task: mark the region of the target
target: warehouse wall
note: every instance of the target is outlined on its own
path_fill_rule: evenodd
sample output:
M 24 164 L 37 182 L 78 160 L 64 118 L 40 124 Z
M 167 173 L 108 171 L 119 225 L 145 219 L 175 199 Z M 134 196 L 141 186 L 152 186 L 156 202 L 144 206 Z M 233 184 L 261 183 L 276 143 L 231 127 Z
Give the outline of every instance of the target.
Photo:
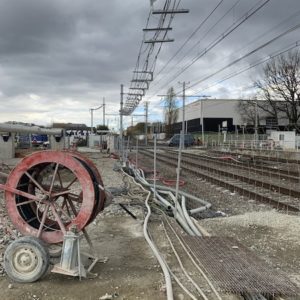
M 185 119 L 188 120 L 196 119 L 200 119 L 201 115 L 201 101 L 202 101 L 203 113 L 203 117 L 210 119 L 214 118 L 219 119 L 232 119 L 233 125 L 242 124 L 241 118 L 237 108 L 237 106 L 240 100 L 232 99 L 203 99 L 203 100 L 199 100 L 185 106 Z M 182 108 L 178 108 L 178 118 L 177 123 L 182 122 Z

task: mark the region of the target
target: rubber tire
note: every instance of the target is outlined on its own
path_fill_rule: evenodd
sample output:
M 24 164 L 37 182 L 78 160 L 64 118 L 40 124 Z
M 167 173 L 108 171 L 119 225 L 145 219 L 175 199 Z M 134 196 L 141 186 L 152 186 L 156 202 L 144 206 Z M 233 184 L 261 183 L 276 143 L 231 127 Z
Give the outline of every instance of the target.
M 47 247 L 49 254 L 50 258 L 57 258 L 61 257 L 62 251 L 62 243 L 58 244 L 48 244 Z
M 30 236 L 26 236 L 18 239 L 12 242 L 7 248 L 4 255 L 4 267 L 7 274 L 13 281 L 21 283 L 31 283 L 36 281 L 43 277 L 47 271 L 49 267 L 50 263 L 50 258 L 48 250 L 45 246 L 43 242 L 35 237 Z M 14 254 L 15 250 L 19 247 L 26 247 L 30 248 L 34 253 L 38 259 L 38 264 L 37 268 L 33 270 L 30 274 L 21 273 L 16 270 L 13 264 Z

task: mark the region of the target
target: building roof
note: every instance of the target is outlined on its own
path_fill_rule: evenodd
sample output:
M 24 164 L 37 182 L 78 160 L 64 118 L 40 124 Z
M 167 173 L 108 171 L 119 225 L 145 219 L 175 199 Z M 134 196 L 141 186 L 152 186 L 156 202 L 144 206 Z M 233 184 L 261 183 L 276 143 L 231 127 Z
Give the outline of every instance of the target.
M 86 125 L 86 124 L 67 123 L 53 123 L 53 128 L 62 128 L 66 130 L 85 130 L 89 129 Z

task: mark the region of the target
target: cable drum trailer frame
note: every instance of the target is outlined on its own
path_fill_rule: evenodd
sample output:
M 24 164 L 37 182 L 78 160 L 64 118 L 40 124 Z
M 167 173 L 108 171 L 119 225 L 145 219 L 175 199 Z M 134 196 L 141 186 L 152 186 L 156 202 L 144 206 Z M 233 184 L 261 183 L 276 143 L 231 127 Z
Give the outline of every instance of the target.
M 96 263 L 101 261 L 97 256 L 91 240 L 85 228 L 89 225 L 104 208 L 106 197 L 101 176 L 93 162 L 77 152 L 69 151 L 40 151 L 30 155 L 21 160 L 13 170 L 7 175 L 1 172 L 2 177 L 7 177 L 5 185 L 0 183 L 0 190 L 4 191 L 5 203 L 8 215 L 14 225 L 24 236 L 12 242 L 7 248 L 4 255 L 4 265 L 7 275 L 16 282 L 33 282 L 39 280 L 49 268 L 50 262 L 50 255 L 60 257 L 60 262 L 53 267 L 51 272 L 74 276 L 87 277 Z M 80 247 L 80 240 L 84 236 L 90 249 L 88 254 L 81 252 Z M 85 267 L 86 258 L 93 260 Z

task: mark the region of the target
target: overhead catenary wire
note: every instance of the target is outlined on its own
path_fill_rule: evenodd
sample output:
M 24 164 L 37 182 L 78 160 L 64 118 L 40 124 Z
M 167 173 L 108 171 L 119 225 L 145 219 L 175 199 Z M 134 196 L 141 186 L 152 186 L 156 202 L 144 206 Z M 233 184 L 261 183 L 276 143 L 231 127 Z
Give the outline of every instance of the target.
M 154 93 L 158 93 L 162 88 L 171 83 L 188 69 L 200 59 L 208 53 L 237 29 L 245 22 L 261 9 L 271 0 L 263 0 L 256 4 L 241 17 L 235 22 L 231 25 L 220 35 L 212 42 L 198 54 L 189 62 L 183 67 L 170 79 L 161 84 L 161 87 Z
M 204 88 L 200 89 L 195 92 L 195 95 L 209 89 L 226 81 L 241 74 L 266 62 L 277 57 L 290 51 L 296 48 L 300 47 L 300 39 L 282 50 L 277 51 L 259 60 L 247 67 L 239 70 L 228 75 L 214 83 Z
M 162 47 L 162 43 L 159 38 L 161 32 L 164 32 L 163 36 L 161 40 L 164 42 L 169 30 L 163 30 L 165 22 L 167 22 L 168 14 L 162 14 L 159 20 L 158 24 L 158 28 L 154 34 L 152 38 L 152 43 L 148 44 L 148 51 L 144 60 L 144 63 L 141 69 L 140 68 L 141 55 L 143 52 L 143 45 L 145 42 L 145 33 L 139 53 L 138 58 L 134 72 L 133 78 L 131 82 L 130 89 L 132 90 L 136 90 L 136 93 L 132 93 L 132 95 L 128 95 L 128 97 L 123 110 L 123 115 L 130 115 L 134 110 L 140 102 L 145 92 L 149 87 L 150 82 L 148 82 L 147 74 L 151 73 L 153 74 L 158 56 L 160 52 Z M 169 28 L 176 13 L 176 9 L 177 9 L 181 1 L 174 0 L 172 10 L 171 8 L 172 13 L 170 14 L 169 21 L 166 28 Z M 166 0 L 162 11 L 167 11 L 171 6 L 172 0 Z M 161 43 L 155 53 L 155 48 L 156 42 Z M 144 91 L 142 93 L 138 92 L 142 90 Z M 150 24 L 149 23 L 149 19 L 146 25 Z M 152 58 L 152 62 L 150 61 Z
M 241 0 L 237 0 L 229 10 L 211 27 L 210 28 L 204 35 L 201 39 L 196 42 L 192 47 L 188 49 L 184 55 L 180 60 L 176 62 L 175 66 L 179 66 L 177 65 L 180 64 L 195 47 L 199 45 L 202 40 L 207 36 L 209 32 L 219 24 L 224 17 L 236 7 Z M 157 86 L 160 83 L 158 79 L 161 72 L 157 73 L 154 80 L 155 81 L 153 85 L 152 84 L 152 88 Z M 156 93 L 151 94 L 152 97 L 154 95 L 158 92 L 154 92 Z M 174 66 L 170 68 L 174 68 Z M 207 21 L 209 19 L 208 17 Z
M 269 54 L 268 56 L 258 60 L 247 67 L 229 74 L 221 79 L 205 88 L 196 91 L 191 95 L 196 95 L 221 83 L 226 81 L 247 71 L 262 64 L 291 50 L 300 46 L 300 40 L 297 41 L 278 51 Z M 198 85 L 220 73 L 228 68 L 233 66 L 248 57 L 276 41 L 286 35 L 300 28 L 300 24 L 291 27 L 271 39 L 263 44 L 258 46 L 258 47 L 245 54 L 241 57 L 231 62 L 225 66 L 218 70 L 210 74 L 190 85 L 189 88 L 193 88 Z M 299 11 L 293 15 L 298 15 L 300 11 Z M 174 94 L 177 95 L 178 93 Z
M 245 54 L 239 58 L 236 59 L 220 69 L 208 75 L 201 79 L 190 85 L 190 87 L 193 87 L 207 80 L 225 70 L 230 67 L 231 67 L 236 64 L 248 57 L 252 55 L 262 49 L 276 41 L 286 35 L 300 28 L 300 24 L 296 24 L 298 25 L 292 27 L 288 29 L 259 46 L 249 52 Z
M 273 26 L 269 29 L 255 38 L 239 49 L 236 50 L 235 53 L 239 53 L 240 52 L 262 38 L 278 29 L 279 28 L 283 25 L 289 22 L 296 17 L 299 17 L 300 13 L 300 10 L 299 10 L 294 13 L 286 18 L 281 22 L 275 26 Z M 224 59 L 224 57 L 215 63 L 217 65 L 223 61 L 226 60 L 231 57 L 231 54 L 226 57 Z M 190 86 L 189 88 L 191 88 Z
M 175 53 L 157 73 L 156 76 L 159 76 L 166 68 L 170 63 L 182 50 L 192 38 L 202 27 L 213 14 L 223 2 L 225 0 L 220 0 L 219 2 L 208 15 L 197 27 L 192 33 L 183 43 Z
M 147 71 L 150 57 L 153 52 L 154 48 L 154 44 L 151 44 L 149 51 L 145 60 L 144 65 L 142 69 L 143 71 Z M 157 59 L 159 53 L 162 46 L 162 43 L 161 43 L 156 55 L 155 54 L 155 59 L 152 66 L 149 70 L 151 72 L 153 72 L 153 69 Z M 166 18 L 166 15 L 162 15 L 162 16 L 159 23 L 159 28 L 163 27 L 164 26 L 164 22 Z M 158 29 L 153 38 L 154 42 L 158 37 L 160 32 L 160 30 Z M 171 16 L 169 24 L 166 26 L 170 26 L 173 16 Z M 140 79 L 141 81 L 146 78 L 142 76 L 141 76 Z M 166 31 L 163 37 L 163 39 L 166 37 L 167 33 Z M 142 45 L 145 41 L 145 34 L 142 43 Z M 165 5 L 164 9 L 168 9 L 168 5 L 167 7 L 165 3 Z M 135 88 L 134 87 L 131 83 L 131 88 Z M 137 87 L 140 87 L 139 83 L 138 85 L 137 83 Z M 174 7 L 176 2 L 176 0 L 174 3 Z M 138 75 L 137 73 L 137 78 L 135 79 L 138 79 Z M 178 2 L 180 3 L 181 0 Z

